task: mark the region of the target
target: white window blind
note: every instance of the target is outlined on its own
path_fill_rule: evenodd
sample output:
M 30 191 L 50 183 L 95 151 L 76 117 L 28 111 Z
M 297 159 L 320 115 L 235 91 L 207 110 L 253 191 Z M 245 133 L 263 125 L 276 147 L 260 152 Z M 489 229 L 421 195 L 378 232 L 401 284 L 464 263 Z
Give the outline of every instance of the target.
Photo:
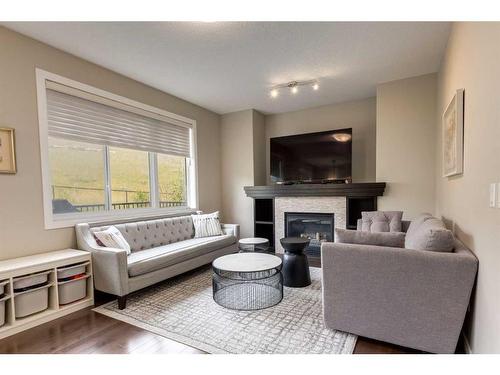
M 156 152 L 187 157 L 191 157 L 190 136 L 191 129 L 189 124 L 174 118 L 168 118 L 163 116 L 92 94 L 88 93 L 49 81 L 47 81 L 47 101 L 48 131 L 51 136 L 91 143 Z

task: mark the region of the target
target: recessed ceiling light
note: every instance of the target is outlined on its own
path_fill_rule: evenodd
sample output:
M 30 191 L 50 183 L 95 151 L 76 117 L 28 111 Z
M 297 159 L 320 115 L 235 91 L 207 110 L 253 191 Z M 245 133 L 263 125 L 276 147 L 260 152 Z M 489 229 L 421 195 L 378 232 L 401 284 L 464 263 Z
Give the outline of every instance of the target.
M 298 88 L 297 86 L 293 86 L 292 88 L 291 86 L 291 90 L 292 94 L 296 94 L 298 92 Z
M 319 84 L 316 82 L 315 82 L 312 87 L 313 89 L 313 90 L 317 91 L 319 88 Z
M 272 89 L 270 93 L 270 95 L 272 98 L 276 98 L 278 95 L 278 90 L 276 89 Z

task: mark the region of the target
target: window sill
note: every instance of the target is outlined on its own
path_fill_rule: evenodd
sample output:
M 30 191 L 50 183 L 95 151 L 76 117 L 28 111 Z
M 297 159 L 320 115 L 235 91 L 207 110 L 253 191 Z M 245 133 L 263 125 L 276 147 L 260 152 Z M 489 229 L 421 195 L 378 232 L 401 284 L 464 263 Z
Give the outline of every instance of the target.
M 163 217 L 189 215 L 196 213 L 199 210 L 193 208 L 185 207 L 179 207 L 177 208 L 161 209 L 155 208 L 113 211 L 104 212 L 96 214 L 81 213 L 61 214 L 56 217 L 53 215 L 45 220 L 45 229 L 47 230 L 74 227 L 77 223 L 88 223 L 94 226 L 114 224 L 131 221 L 138 219 L 153 219 Z

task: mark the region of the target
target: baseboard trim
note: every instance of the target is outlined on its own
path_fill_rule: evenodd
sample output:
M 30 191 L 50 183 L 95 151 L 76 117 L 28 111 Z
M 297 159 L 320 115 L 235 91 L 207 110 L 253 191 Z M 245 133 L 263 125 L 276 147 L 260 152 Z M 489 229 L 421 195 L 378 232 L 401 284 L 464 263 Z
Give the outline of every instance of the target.
M 472 350 L 471 349 L 469 341 L 467 337 L 464 332 L 462 332 L 462 336 L 464 341 L 464 349 L 466 354 L 473 354 Z

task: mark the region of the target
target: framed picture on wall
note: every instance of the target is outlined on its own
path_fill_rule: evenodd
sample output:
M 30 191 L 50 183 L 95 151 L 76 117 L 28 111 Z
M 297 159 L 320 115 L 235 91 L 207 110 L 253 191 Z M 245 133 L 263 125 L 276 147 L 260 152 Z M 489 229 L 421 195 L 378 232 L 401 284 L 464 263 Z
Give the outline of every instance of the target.
M 15 147 L 14 133 L 14 129 L 8 128 L 0 128 L 0 173 L 16 173 Z
M 442 138 L 443 160 L 443 177 L 448 177 L 461 174 L 463 173 L 463 155 L 464 125 L 464 90 L 459 88 L 454 95 L 451 101 L 447 107 L 442 117 Z

